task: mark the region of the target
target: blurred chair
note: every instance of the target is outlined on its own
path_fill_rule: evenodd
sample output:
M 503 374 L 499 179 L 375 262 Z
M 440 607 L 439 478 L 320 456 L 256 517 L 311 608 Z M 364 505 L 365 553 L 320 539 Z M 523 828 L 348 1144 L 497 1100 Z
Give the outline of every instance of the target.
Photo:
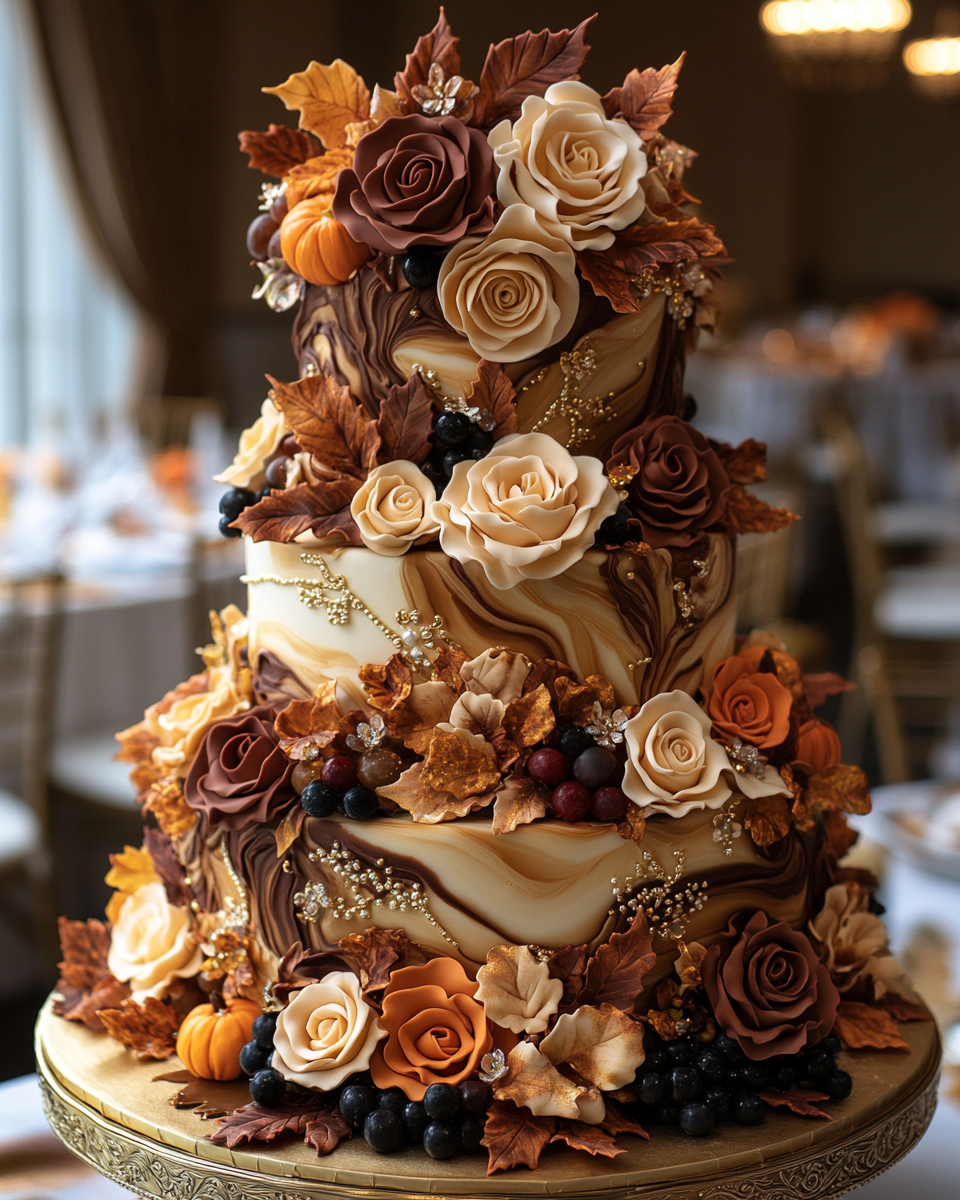
M 769 629 L 783 620 L 788 609 L 793 542 L 793 525 L 771 533 L 756 533 L 740 535 L 737 539 L 736 573 L 737 577 L 737 630 L 747 632 L 757 628 Z
M 176 446 L 186 446 L 190 444 L 191 428 L 196 417 L 202 415 L 211 415 L 222 421 L 224 416 L 224 406 L 219 400 L 209 397 L 146 396 L 136 404 L 135 419 L 140 436 L 148 450 L 154 451 Z
M 47 766 L 51 736 L 50 720 L 63 602 L 63 581 L 58 575 L 9 580 L 0 584 L 0 883 L 9 899 L 3 906 L 4 919 L 17 924 L 41 950 L 47 967 L 55 964 L 57 944 L 52 881 L 47 798 Z
M 860 689 L 844 697 L 839 728 L 846 754 L 856 760 L 863 751 L 868 723 L 872 720 L 884 783 L 902 782 L 910 777 L 901 701 L 942 703 L 960 697 L 960 572 L 931 563 L 885 570 L 869 479 L 861 444 L 847 420 L 836 411 L 825 418 L 824 431 L 830 455 L 834 489 L 850 572 L 854 603 L 854 643 L 850 672 Z

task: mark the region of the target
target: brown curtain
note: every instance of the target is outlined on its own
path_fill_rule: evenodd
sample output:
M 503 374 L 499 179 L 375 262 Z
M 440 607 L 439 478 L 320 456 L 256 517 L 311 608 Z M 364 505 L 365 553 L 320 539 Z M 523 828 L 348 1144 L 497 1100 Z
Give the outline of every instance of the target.
M 216 167 L 218 152 L 217 99 L 221 93 L 223 25 L 228 0 L 23 0 L 30 16 L 81 207 L 92 232 L 110 263 L 158 332 L 163 358 L 153 375 L 154 387 L 166 395 L 217 395 L 214 317 L 216 301 L 216 231 L 219 209 Z

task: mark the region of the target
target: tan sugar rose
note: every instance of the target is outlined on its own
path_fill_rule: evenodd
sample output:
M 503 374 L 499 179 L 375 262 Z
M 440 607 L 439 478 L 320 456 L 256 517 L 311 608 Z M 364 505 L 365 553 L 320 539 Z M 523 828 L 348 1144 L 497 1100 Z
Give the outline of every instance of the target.
M 465 238 L 454 246 L 443 261 L 436 288 L 444 318 L 452 328 L 466 337 L 475 353 L 491 361 L 506 363 L 532 357 L 564 338 L 573 325 L 579 307 L 580 295 L 575 256 L 567 242 L 544 229 L 529 206 L 517 203 L 505 209 L 491 233 L 484 238 Z
M 233 487 L 246 488 L 265 470 L 265 461 L 276 453 L 284 437 L 289 432 L 279 411 L 268 397 L 262 404 L 260 417 L 241 434 L 238 450 L 230 466 L 214 477 L 219 482 Z
M 882 920 L 868 910 L 869 892 L 855 883 L 835 885 L 827 889 L 821 910 L 809 923 L 810 932 L 818 944 L 833 981 L 841 993 L 848 992 L 860 981 L 865 981 L 874 998 L 878 999 L 889 992 L 915 1002 L 916 996 L 907 983 L 904 970 L 890 952 L 887 930 Z
M 527 946 L 497 946 L 488 951 L 486 963 L 477 973 L 479 987 L 475 997 L 483 1004 L 487 1017 L 496 1024 L 517 1033 L 542 1033 L 547 1027 L 551 1016 L 557 1011 L 563 992 L 563 981 L 551 978 L 548 964 L 537 960 Z
M 360 981 L 352 972 L 336 971 L 294 993 L 288 1006 L 279 1014 L 274 1039 L 275 1053 L 271 1064 L 288 1081 L 306 1087 L 326 1091 L 336 1088 L 352 1073 L 367 1070 L 375 1046 L 387 1033 L 378 1026 L 376 1012 L 362 997 Z
M 600 461 L 590 456 L 571 456 L 565 448 L 546 434 L 528 433 L 503 437 L 481 461 L 458 463 L 441 499 L 434 502 L 431 511 L 440 528 L 440 542 L 445 552 L 462 563 L 479 562 L 490 584 L 504 590 L 526 578 L 549 579 L 572 567 L 593 545 L 599 524 L 618 509 L 619 500 L 602 471 Z
M 130 986 L 134 1000 L 140 1002 L 148 996 L 161 1000 L 174 979 L 192 977 L 200 971 L 204 956 L 200 947 L 193 938 L 190 910 L 170 905 L 164 885 L 158 881 L 140 887 L 124 901 L 112 930 L 108 966 L 113 976 Z
M 374 468 L 351 502 L 351 512 L 357 524 L 363 544 L 380 555 L 401 556 L 414 545 L 432 540 L 438 535 L 439 527 L 429 514 L 436 495 L 434 486 L 418 467 L 409 461 L 397 460 Z
M 551 85 L 542 96 L 528 96 L 523 103 L 520 118 L 511 126 L 509 119 L 495 126 L 488 137 L 500 172 L 497 185 L 498 196 L 503 205 L 525 204 L 535 211 L 539 221 L 550 233 L 567 241 L 576 250 L 608 248 L 614 241 L 614 232 L 635 222 L 644 210 L 646 199 L 641 183 L 648 167 L 640 136 L 624 120 L 606 118 L 600 95 L 582 82 L 568 80 Z

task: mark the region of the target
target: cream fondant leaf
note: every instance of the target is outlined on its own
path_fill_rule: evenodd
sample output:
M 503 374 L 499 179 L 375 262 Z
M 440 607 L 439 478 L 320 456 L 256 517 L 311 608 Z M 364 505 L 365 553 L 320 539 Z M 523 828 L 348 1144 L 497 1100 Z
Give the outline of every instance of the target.
M 528 1109 L 536 1115 L 585 1120 L 591 1124 L 598 1124 L 604 1117 L 604 1103 L 598 1092 L 593 1088 L 577 1084 L 560 1073 L 552 1061 L 538 1048 L 530 1042 L 522 1042 L 508 1054 L 508 1072 L 492 1086 L 496 1100 L 509 1100 Z
M 540 1044 L 541 1052 L 556 1065 L 568 1064 L 584 1079 L 604 1091 L 612 1091 L 632 1083 L 637 1069 L 644 1061 L 643 1028 L 618 1008 L 606 1003 L 599 1006 L 583 1005 L 574 1012 L 563 1014 Z

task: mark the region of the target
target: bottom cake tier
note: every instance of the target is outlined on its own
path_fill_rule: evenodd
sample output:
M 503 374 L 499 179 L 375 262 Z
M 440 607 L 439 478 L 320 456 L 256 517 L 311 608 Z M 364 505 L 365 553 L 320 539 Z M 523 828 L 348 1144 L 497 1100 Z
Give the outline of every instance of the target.
M 357 1137 L 343 1143 L 334 1158 L 321 1159 L 299 1139 L 284 1137 L 251 1149 L 230 1149 L 204 1139 L 211 1127 L 192 1109 L 171 1107 L 179 1085 L 155 1079 L 171 1072 L 171 1063 L 139 1062 L 115 1042 L 54 1017 L 48 1004 L 37 1027 L 37 1061 L 46 1110 L 55 1134 L 78 1156 L 101 1173 L 142 1197 L 201 1197 L 206 1200 L 304 1200 L 308 1197 L 367 1197 L 375 1200 L 417 1196 L 500 1197 L 523 1195 L 681 1200 L 695 1194 L 699 1200 L 820 1198 L 838 1196 L 880 1174 L 906 1154 L 926 1131 L 935 1107 L 941 1043 L 933 1021 L 910 1023 L 904 1034 L 910 1053 L 855 1052 L 843 1055 L 843 1064 L 855 1077 L 854 1095 L 832 1108 L 833 1119 L 802 1123 L 785 1111 L 772 1111 L 762 1129 L 732 1128 L 709 1138 L 690 1140 L 674 1129 L 662 1129 L 649 1141 L 630 1136 L 617 1159 L 590 1158 L 559 1145 L 551 1146 L 536 1172 L 520 1168 L 488 1179 L 485 1155 L 438 1163 L 411 1146 L 385 1160 Z M 205 1084 L 207 1109 L 231 1106 L 230 1084 Z

